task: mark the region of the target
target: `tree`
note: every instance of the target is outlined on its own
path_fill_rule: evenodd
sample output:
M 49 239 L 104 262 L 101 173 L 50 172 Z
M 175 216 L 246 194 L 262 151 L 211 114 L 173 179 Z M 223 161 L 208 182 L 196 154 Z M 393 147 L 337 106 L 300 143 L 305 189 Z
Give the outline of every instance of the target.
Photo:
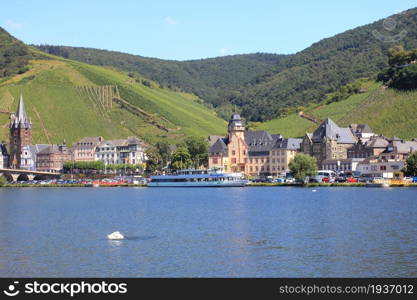
M 193 160 L 192 162 L 191 156 L 187 148 L 183 146 L 181 146 L 173 153 L 172 157 L 171 168 L 175 170 L 177 170 L 189 168 L 193 165 Z
M 146 171 L 150 173 L 152 173 L 156 171 L 161 169 L 163 167 L 162 163 L 163 161 L 161 156 L 157 148 L 151 147 L 146 151 L 147 160 L 146 167 Z
M 162 159 L 162 166 L 165 167 L 170 164 L 172 154 L 172 150 L 171 146 L 168 142 L 164 141 L 159 141 L 161 142 L 157 142 L 155 146 L 159 153 Z
M 7 184 L 7 180 L 5 176 L 1 175 L 3 176 L 0 176 L 0 187 L 5 186 Z
M 297 153 L 294 159 L 290 161 L 289 166 L 290 169 L 293 174 L 295 179 L 299 181 L 304 181 L 307 176 L 313 176 L 316 174 L 317 170 L 317 163 L 316 158 L 313 157 L 309 155 L 301 153 Z
M 192 136 L 185 139 L 185 144 L 188 151 L 191 157 L 192 162 L 194 167 L 197 168 L 201 166 L 201 165 L 205 165 L 205 167 L 208 163 L 208 148 L 209 146 L 207 140 L 201 137 L 194 137 Z
M 406 161 L 406 168 L 405 172 L 407 176 L 417 176 L 417 151 L 410 155 Z

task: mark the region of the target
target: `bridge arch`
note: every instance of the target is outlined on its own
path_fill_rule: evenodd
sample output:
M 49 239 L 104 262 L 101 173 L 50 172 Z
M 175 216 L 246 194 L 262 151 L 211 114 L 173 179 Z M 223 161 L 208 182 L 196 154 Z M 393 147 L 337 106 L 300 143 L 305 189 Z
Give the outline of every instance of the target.
M 7 173 L 2 173 L 4 174 L 0 174 L 0 175 L 5 177 L 6 178 L 8 182 L 13 182 L 13 177 L 12 175 Z
M 36 175 L 34 178 L 34 180 L 45 180 L 48 178 L 44 175 Z
M 29 181 L 29 178 L 27 174 L 21 174 L 17 177 L 17 181 Z

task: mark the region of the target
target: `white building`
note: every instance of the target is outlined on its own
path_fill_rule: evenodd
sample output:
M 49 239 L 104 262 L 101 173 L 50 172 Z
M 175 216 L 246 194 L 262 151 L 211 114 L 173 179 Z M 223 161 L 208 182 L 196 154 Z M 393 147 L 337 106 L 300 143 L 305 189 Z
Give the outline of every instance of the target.
M 358 164 L 356 171 L 360 173 L 361 176 L 370 177 L 394 178 L 396 173 L 399 173 L 403 169 L 405 165 L 405 161 L 399 160 L 395 160 L 385 161 L 375 158 L 368 158 Z
M 99 144 L 96 148 L 95 153 L 95 161 L 103 161 L 106 165 L 111 164 L 137 164 L 144 163 L 146 160 L 144 143 L 136 137 L 129 137 L 128 139 L 110 140 L 104 141 Z
M 330 170 L 334 171 L 338 173 L 352 173 L 356 171 L 357 171 L 358 164 L 365 159 L 361 158 L 348 158 L 346 159 L 332 159 L 324 160 L 321 165 L 321 169 L 324 170 Z
M 21 156 L 21 163 L 20 167 L 21 169 L 30 170 L 36 170 L 36 166 L 37 154 L 41 151 L 45 149 L 51 145 L 45 144 L 36 144 L 34 145 L 27 145 L 23 146 Z
M 0 143 L 0 169 L 4 168 L 8 168 L 9 162 L 9 157 L 5 143 Z

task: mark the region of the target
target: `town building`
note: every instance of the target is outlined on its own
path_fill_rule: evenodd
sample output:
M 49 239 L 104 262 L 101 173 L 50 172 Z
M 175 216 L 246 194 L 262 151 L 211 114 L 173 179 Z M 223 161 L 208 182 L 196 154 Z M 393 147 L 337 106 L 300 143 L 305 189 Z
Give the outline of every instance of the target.
M 407 141 L 397 138 L 391 138 L 393 139 L 389 139 L 389 143 L 384 151 L 382 151 L 379 155 L 379 159 L 383 161 L 391 161 L 396 160 L 405 161 L 412 153 L 417 151 L 417 141 Z
M 145 148 L 145 144 L 141 140 L 136 137 L 128 137 L 127 139 L 109 140 L 102 141 L 101 143 L 96 146 L 95 155 L 95 161 L 103 161 L 106 165 L 111 164 L 140 164 L 146 162 Z
M 352 148 L 356 144 L 358 139 L 352 132 L 350 128 L 342 128 L 337 125 L 332 120 L 328 118 L 320 124 L 318 128 L 312 133 L 306 133 L 301 145 L 301 151 L 306 154 L 308 154 L 316 158 L 319 169 L 323 162 L 327 160 L 339 160 L 348 158 L 348 150 Z
M 96 147 L 105 140 L 100 136 L 95 136 L 97 137 L 85 137 L 83 138 L 73 145 L 72 150 L 72 156 L 73 154 L 72 160 L 75 161 L 79 162 L 86 161 L 95 161 Z
M 9 164 L 9 153 L 8 155 L 6 144 L 3 142 L 1 142 L 0 145 L 0 169 L 7 168 L 8 168 Z
M 21 162 L 21 154 L 24 146 L 32 144 L 32 124 L 26 113 L 25 107 L 22 95 L 21 94 L 16 114 L 12 113 L 10 117 L 9 129 L 10 131 L 10 149 L 9 164 L 11 168 L 20 168 Z
M 375 132 L 374 134 L 372 130 L 367 124 L 353 124 L 349 125 L 349 127 L 352 132 L 357 138 L 363 142 L 364 142 L 368 141 L 371 137 L 375 136 Z
M 389 143 L 389 142 L 386 138 L 382 136 L 377 136 L 375 135 L 364 141 L 360 138 L 357 143 L 352 147 L 348 149 L 348 158 L 366 158 L 374 156 L 378 156 L 380 154 L 385 150 Z
M 37 154 L 41 151 L 49 147 L 51 145 L 47 144 L 37 144 L 33 145 L 25 145 L 22 149 L 21 160 L 20 169 L 29 170 L 36 170 Z
M 68 161 L 71 161 L 72 155 L 70 151 L 64 143 L 59 145 L 55 144 L 49 145 L 37 153 L 36 160 L 36 168 L 38 171 L 51 172 L 60 172 L 63 168 L 63 164 Z
M 325 170 L 330 170 L 334 171 L 338 173 L 351 174 L 358 170 L 357 169 L 357 168 L 360 162 L 364 160 L 365 159 L 359 158 L 349 158 L 345 159 L 332 159 L 324 160 L 321 165 L 320 169 Z
M 384 161 L 377 157 L 371 157 L 365 159 L 357 165 L 357 171 L 361 176 L 368 177 L 376 177 L 389 178 L 393 178 L 400 174 L 401 170 L 405 167 L 405 161 L 401 160 L 396 160 Z
M 224 137 L 213 136 L 209 138 L 210 147 L 209 152 L 209 168 L 221 168 L 226 171 L 233 172 L 242 172 L 248 175 L 255 176 L 264 175 L 276 175 L 283 174 L 289 170 L 288 165 L 291 160 L 300 149 L 301 139 L 287 139 L 278 134 L 271 134 L 266 131 L 247 131 L 239 114 L 234 114 L 231 118 L 228 125 L 228 135 Z

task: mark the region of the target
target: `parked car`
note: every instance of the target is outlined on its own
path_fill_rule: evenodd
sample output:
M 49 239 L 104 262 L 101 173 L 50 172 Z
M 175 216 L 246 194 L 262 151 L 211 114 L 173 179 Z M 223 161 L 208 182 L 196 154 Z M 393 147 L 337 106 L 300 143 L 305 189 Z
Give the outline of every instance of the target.
M 346 178 L 346 182 L 351 183 L 356 183 L 358 182 L 358 178 L 357 178 L 350 176 Z
M 417 182 L 417 177 L 413 177 L 412 182 L 415 183 Z
M 274 181 L 278 183 L 285 183 L 286 182 L 285 178 L 284 178 L 278 177 L 280 178 L 276 178 Z
M 310 177 L 310 182 L 323 182 L 323 178 L 327 177 L 328 179 L 329 180 L 325 182 L 334 182 L 335 177 L 336 179 L 336 174 L 334 171 L 330 170 L 319 170 L 316 175 L 311 178 Z
M 358 182 L 367 183 L 371 183 L 373 181 L 373 177 L 367 176 L 362 176 L 358 178 Z
M 339 183 L 342 183 L 347 181 L 347 177 L 345 176 L 340 176 L 336 177 L 335 181 Z
M 296 182 L 295 178 L 291 177 L 289 177 L 285 179 L 285 182 L 288 183 L 295 183 Z

